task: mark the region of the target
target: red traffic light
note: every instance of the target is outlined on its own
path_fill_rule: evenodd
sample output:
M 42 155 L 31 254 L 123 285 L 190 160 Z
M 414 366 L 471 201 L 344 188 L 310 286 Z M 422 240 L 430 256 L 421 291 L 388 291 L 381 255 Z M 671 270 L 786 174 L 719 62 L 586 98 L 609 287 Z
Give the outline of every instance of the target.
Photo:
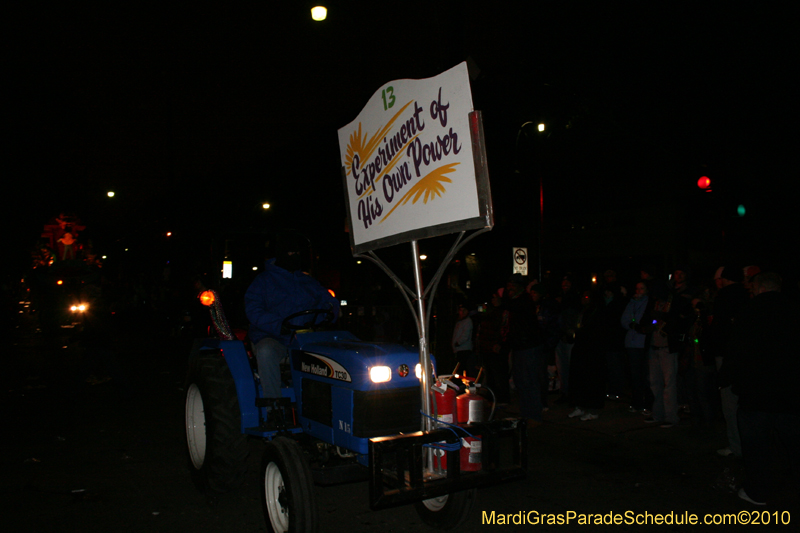
M 709 177 L 705 176 L 703 176 L 697 180 L 697 186 L 701 189 L 706 190 L 710 190 L 711 181 Z

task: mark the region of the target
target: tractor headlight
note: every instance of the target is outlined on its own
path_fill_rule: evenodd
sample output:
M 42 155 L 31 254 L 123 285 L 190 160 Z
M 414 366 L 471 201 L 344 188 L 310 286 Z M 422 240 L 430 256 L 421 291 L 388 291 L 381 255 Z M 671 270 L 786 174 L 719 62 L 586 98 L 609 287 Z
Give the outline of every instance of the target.
M 71 306 L 70 309 L 72 312 L 81 313 L 85 312 L 87 309 L 89 307 L 85 304 L 81 303 L 82 304 L 76 304 Z
M 381 383 L 390 381 L 392 373 L 390 367 L 386 366 L 376 366 L 370 368 L 369 371 L 370 378 L 373 383 Z

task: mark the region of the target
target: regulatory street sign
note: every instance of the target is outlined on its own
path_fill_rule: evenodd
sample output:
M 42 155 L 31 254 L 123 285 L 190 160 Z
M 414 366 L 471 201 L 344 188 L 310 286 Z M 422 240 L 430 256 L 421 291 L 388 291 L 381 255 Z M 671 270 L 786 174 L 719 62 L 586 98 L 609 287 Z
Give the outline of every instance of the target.
M 521 247 L 513 247 L 513 273 L 516 274 L 518 273 L 524 276 L 528 276 L 528 257 L 527 248 Z

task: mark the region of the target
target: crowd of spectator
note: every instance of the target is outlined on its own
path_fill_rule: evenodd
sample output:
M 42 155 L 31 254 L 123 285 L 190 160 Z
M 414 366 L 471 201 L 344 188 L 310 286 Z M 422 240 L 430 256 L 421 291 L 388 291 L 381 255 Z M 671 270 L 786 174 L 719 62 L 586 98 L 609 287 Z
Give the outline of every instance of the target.
M 626 402 L 631 416 L 641 416 L 644 423 L 668 430 L 682 424 L 712 429 L 724 421 L 728 445 L 716 453 L 741 459 L 747 475 L 738 496 L 754 505 L 764 505 L 770 497 L 774 457 L 788 458 L 794 478 L 800 483 L 800 460 L 796 451 L 800 436 L 800 399 L 791 386 L 800 372 L 800 359 L 793 355 L 792 332 L 800 317 L 797 295 L 798 287 L 785 282 L 777 272 L 762 271 L 755 266 L 722 265 L 709 280 L 693 279 L 691 267 L 679 264 L 668 276 L 655 276 L 650 268 L 642 268 L 639 278 L 622 284 L 612 269 L 582 285 L 580 278 L 569 274 L 556 281 L 527 280 L 517 273 L 491 295 L 485 309 L 471 314 L 474 324 L 474 360 L 483 368 L 487 385 L 491 388 L 501 409 L 514 399 L 519 403 L 519 413 L 533 429 L 541 423 L 551 401 L 569 405 L 568 416 L 588 423 L 601 417 L 606 401 Z

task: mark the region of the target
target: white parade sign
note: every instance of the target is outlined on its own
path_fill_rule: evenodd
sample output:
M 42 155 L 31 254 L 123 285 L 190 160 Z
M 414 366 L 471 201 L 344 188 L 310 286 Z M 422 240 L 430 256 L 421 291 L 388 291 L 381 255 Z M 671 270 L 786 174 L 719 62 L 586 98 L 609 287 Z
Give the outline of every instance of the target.
M 474 228 L 492 227 L 487 186 L 480 186 L 476 173 L 471 131 L 472 100 L 466 63 L 462 63 L 436 77 L 420 80 L 397 80 L 389 82 L 375 92 L 356 119 L 338 131 L 341 159 L 353 254 L 413 240 Z

